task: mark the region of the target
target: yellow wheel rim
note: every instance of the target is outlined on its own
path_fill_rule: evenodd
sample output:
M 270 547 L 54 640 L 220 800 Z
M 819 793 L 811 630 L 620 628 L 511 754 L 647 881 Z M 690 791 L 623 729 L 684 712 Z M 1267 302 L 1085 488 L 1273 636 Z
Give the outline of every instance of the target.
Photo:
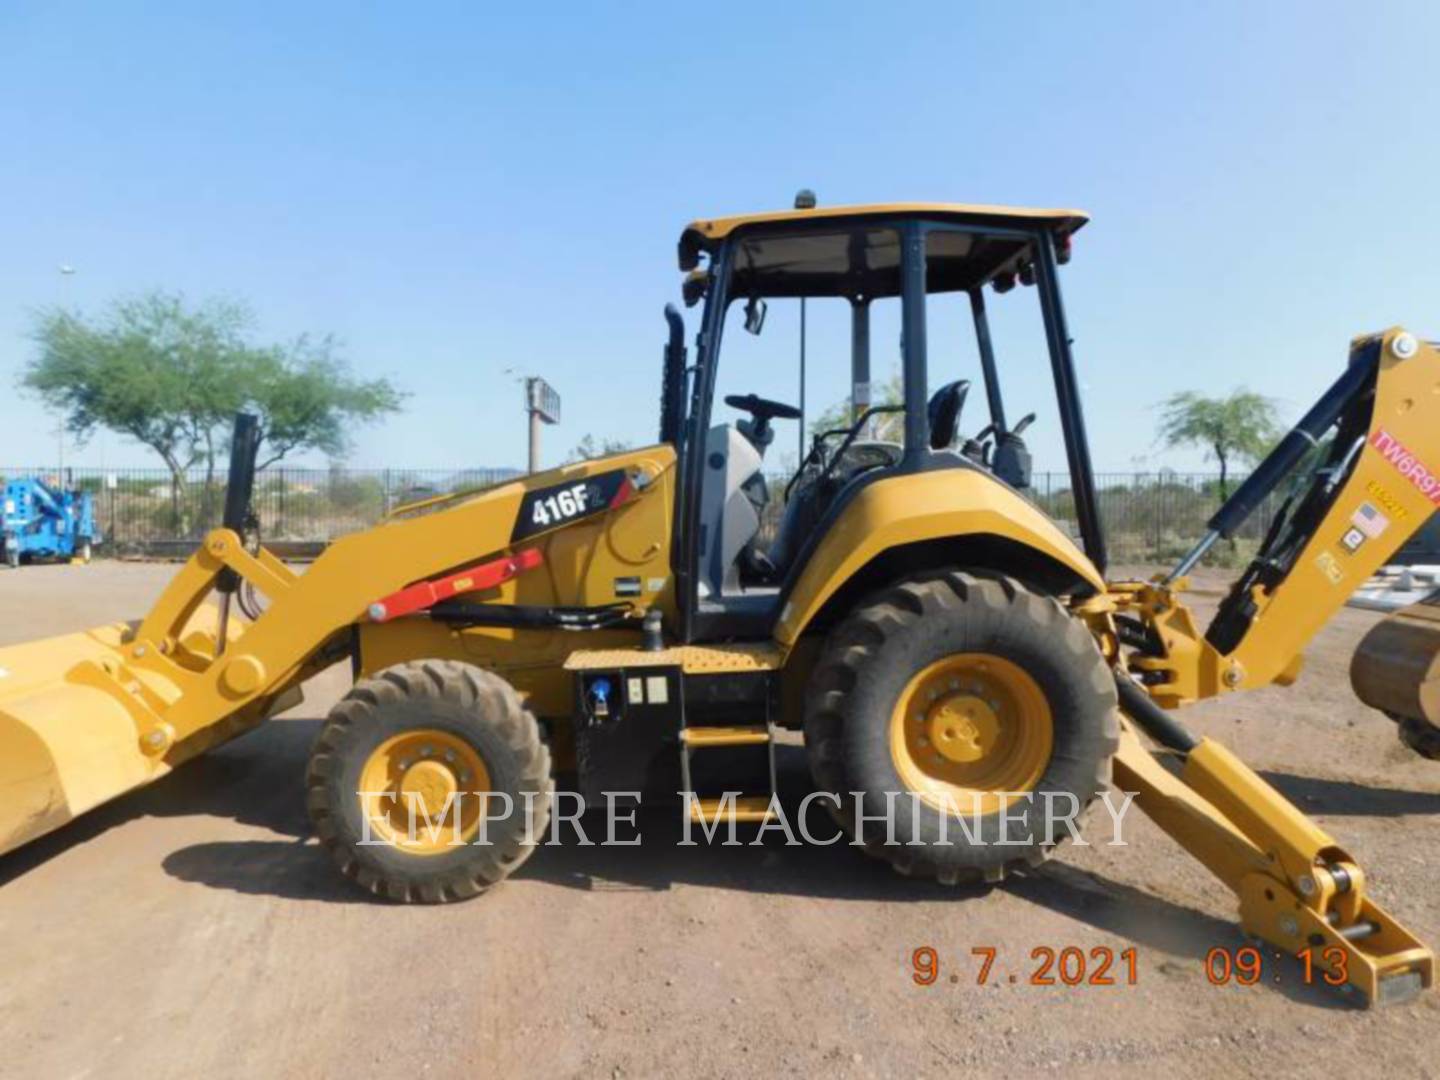
M 1030 791 L 1048 766 L 1053 750 L 1053 719 L 1047 698 L 1033 678 L 1015 663 L 989 654 L 967 653 L 951 655 L 928 665 L 910 679 L 897 700 L 890 722 L 890 749 L 897 772 L 908 789 L 937 810 L 964 815 L 996 813 L 1018 793 Z
M 440 855 L 476 838 L 491 780 L 482 757 L 466 740 L 440 729 L 418 728 L 385 740 L 369 755 L 360 773 L 359 797 L 372 837 L 414 855 Z

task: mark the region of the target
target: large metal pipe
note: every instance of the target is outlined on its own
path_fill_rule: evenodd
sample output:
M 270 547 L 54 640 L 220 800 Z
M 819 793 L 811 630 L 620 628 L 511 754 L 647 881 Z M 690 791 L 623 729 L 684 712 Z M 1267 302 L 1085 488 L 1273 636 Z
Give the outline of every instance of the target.
M 668 333 L 664 352 L 661 425 L 660 430 L 660 441 L 678 447 L 681 438 L 685 407 L 686 349 L 684 342 L 684 321 L 678 309 L 672 304 L 666 304 L 664 310 Z

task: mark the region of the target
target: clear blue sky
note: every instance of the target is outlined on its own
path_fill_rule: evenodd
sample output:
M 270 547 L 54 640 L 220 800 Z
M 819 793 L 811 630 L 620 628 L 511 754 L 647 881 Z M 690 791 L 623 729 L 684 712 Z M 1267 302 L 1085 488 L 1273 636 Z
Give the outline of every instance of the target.
M 1292 420 L 1341 369 L 1349 336 L 1399 322 L 1440 335 L 1440 213 L 1436 213 L 1437 4 L 832 4 L 618 5 L 332 4 L 11 3 L 0 16 L 0 223 L 0 464 L 54 460 L 53 421 L 10 389 L 28 350 L 28 312 L 62 300 L 94 311 L 119 294 L 155 287 L 248 299 L 269 338 L 333 331 L 358 373 L 390 375 L 412 393 L 406 413 L 359 435 L 354 465 L 520 464 L 525 424 L 507 368 L 544 373 L 564 395 L 564 425 L 545 432 L 552 459 L 588 433 L 637 441 L 654 437 L 663 303 L 679 296 L 673 244 L 688 219 L 788 205 L 797 187 L 813 186 L 824 203 L 925 199 L 1082 207 L 1093 214 L 1063 280 L 1099 468 L 1199 467 L 1198 455 L 1156 452 L 1154 403 L 1175 390 L 1249 387 L 1277 397 Z M 1042 343 L 1010 328 L 1012 408 L 1050 403 Z M 844 341 L 818 328 L 811 404 L 845 393 Z M 148 451 L 108 435 L 70 457 L 81 464 L 159 464 Z M 1054 424 L 1044 412 L 1033 442 L 1041 468 L 1064 466 Z M 793 319 L 778 312 L 766 334 L 774 347 L 793 334 Z M 794 375 L 784 370 L 752 388 L 786 394 Z M 877 376 L 894 350 L 887 330 L 877 329 Z

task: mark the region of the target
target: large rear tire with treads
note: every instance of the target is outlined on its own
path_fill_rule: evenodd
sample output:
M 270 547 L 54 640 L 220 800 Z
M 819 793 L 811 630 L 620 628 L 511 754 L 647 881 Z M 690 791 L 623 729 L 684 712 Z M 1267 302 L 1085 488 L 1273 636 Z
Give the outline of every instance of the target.
M 1120 734 L 1114 679 L 1089 630 L 1052 598 L 1030 590 L 1013 579 L 954 571 L 914 576 L 871 596 L 832 632 L 813 673 L 807 695 L 805 735 L 814 782 L 843 806 L 834 816 L 870 853 L 888 861 L 901 873 L 934 876 L 943 881 L 998 880 L 1015 867 L 1037 864 L 1070 835 L 1069 827 L 1048 828 L 1047 810 L 1080 813 L 1107 785 Z M 855 792 L 865 820 L 857 821 Z

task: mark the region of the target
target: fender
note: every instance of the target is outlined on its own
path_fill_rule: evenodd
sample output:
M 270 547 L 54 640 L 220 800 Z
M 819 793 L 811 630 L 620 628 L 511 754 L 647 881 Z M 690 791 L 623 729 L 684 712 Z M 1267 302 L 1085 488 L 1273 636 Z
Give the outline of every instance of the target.
M 986 473 L 971 468 L 951 468 L 891 477 L 869 483 L 850 501 L 806 563 L 780 615 L 773 634 L 782 645 L 792 646 L 829 598 L 867 564 L 889 549 L 928 540 L 987 535 L 1018 542 L 1068 569 L 1099 593 L 1106 591 L 1103 577 L 1075 543 L 1034 505 Z

